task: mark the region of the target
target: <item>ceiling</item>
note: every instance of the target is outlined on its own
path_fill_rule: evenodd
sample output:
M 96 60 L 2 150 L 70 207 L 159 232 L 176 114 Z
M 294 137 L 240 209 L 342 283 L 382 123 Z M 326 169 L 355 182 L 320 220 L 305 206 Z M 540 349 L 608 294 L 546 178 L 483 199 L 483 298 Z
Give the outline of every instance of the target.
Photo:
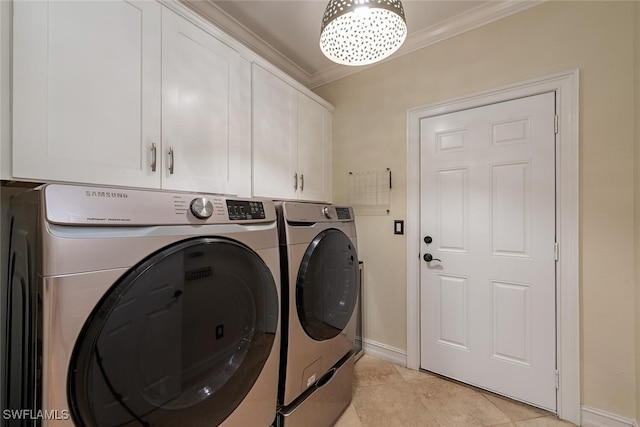
M 312 88 L 362 70 L 371 66 L 355 67 L 335 64 L 323 56 L 318 44 L 320 25 L 328 0 L 234 0 L 230 1 L 200 0 L 182 0 L 186 4 L 306 86 Z M 544 0 L 403 0 L 408 30 L 408 36 L 403 46 L 390 59 L 410 52 L 541 4 Z

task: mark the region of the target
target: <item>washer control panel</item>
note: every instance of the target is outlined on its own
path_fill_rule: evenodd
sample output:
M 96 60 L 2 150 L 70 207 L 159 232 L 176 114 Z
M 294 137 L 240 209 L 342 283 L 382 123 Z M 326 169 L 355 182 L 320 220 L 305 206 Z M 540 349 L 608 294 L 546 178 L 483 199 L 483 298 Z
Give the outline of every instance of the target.
M 226 201 L 228 214 L 230 220 L 248 220 L 265 219 L 265 211 L 263 202 L 259 201 L 251 201 L 227 199 Z
M 175 224 L 199 224 L 253 223 L 276 222 L 275 204 L 269 200 L 260 200 L 238 197 L 227 198 L 221 195 L 109 187 L 84 186 L 63 184 L 48 184 L 43 187 L 47 221 L 59 224 L 124 226 L 135 226 Z

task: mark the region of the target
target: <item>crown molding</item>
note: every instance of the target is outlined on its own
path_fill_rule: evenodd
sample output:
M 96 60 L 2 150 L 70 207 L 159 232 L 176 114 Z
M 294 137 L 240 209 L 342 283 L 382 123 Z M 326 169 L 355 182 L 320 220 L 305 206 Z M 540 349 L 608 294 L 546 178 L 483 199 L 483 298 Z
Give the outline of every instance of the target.
M 272 46 L 259 37 L 249 29 L 212 2 L 212 0 L 178 0 L 183 4 L 200 14 L 215 25 L 221 30 L 230 35 L 240 43 L 252 51 L 277 67 L 307 87 L 309 87 L 311 80 L 311 75 L 285 56 Z
M 385 62 L 411 53 L 428 46 L 526 10 L 544 3 L 549 0 L 492 0 L 466 12 L 416 32 L 409 34 L 402 47 L 393 55 L 383 61 L 371 65 L 354 67 L 336 64 L 313 74 L 308 73 L 254 33 L 248 28 L 229 15 L 210 0 L 181 0 L 182 3 L 200 14 L 255 53 L 268 61 L 295 79 L 308 88 L 314 88 L 359 72 Z

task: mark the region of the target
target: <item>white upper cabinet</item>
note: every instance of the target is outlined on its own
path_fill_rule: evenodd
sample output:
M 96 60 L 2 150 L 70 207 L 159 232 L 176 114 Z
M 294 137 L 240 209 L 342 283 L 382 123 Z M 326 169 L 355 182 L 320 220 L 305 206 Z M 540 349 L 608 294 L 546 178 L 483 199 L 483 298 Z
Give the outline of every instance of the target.
M 294 199 L 320 201 L 331 201 L 331 114 L 327 108 L 300 92 L 284 81 L 258 65 L 253 64 L 253 195 L 259 197 L 268 197 L 278 199 Z
M 162 81 L 163 85 L 162 106 L 163 164 L 162 187 L 175 190 L 210 191 L 247 196 L 251 195 L 251 64 L 236 51 L 203 30 L 168 9 L 164 9 L 162 25 Z
M 331 201 L 331 155 L 332 133 L 332 114 L 323 106 L 302 93 L 298 93 L 297 99 L 298 103 L 298 169 L 301 181 L 299 187 L 299 198 L 307 200 Z
M 238 52 L 205 30 L 158 3 L 143 1 L 14 2 L 13 178 L 35 181 L 61 181 L 247 195 L 251 194 L 251 65 Z
M 290 199 L 296 198 L 298 184 L 297 169 L 297 93 L 295 89 L 280 79 L 274 76 L 262 68 L 254 64 L 253 69 L 253 174 L 253 195 L 257 196 Z
M 14 3 L 13 64 L 13 177 L 17 179 L 69 181 L 134 186 L 155 187 L 160 186 L 160 174 L 151 172 L 152 144 L 160 145 L 161 53 L 161 6 L 155 2 L 143 1 L 136 2 L 112 1 L 103 2 L 21 1 Z

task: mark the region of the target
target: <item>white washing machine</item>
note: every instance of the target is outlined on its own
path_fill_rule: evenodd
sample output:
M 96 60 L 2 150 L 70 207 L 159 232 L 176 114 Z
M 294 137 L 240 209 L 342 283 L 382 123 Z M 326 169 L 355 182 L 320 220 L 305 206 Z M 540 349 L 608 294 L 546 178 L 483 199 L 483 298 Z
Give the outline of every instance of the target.
M 353 350 L 357 317 L 356 312 L 359 290 L 359 271 L 355 219 L 351 208 L 324 204 L 293 202 L 279 202 L 277 207 L 280 230 L 283 286 L 282 314 L 283 322 L 278 425 L 290 427 L 327 427 L 332 425 L 351 401 L 354 359 Z
M 6 305 L 6 384 L 2 394 L 3 419 L 10 426 L 194 426 L 255 427 L 272 425 L 276 412 L 280 344 L 279 317 L 280 282 L 278 236 L 274 202 L 202 194 L 64 185 L 47 185 L 12 198 L 9 277 Z

